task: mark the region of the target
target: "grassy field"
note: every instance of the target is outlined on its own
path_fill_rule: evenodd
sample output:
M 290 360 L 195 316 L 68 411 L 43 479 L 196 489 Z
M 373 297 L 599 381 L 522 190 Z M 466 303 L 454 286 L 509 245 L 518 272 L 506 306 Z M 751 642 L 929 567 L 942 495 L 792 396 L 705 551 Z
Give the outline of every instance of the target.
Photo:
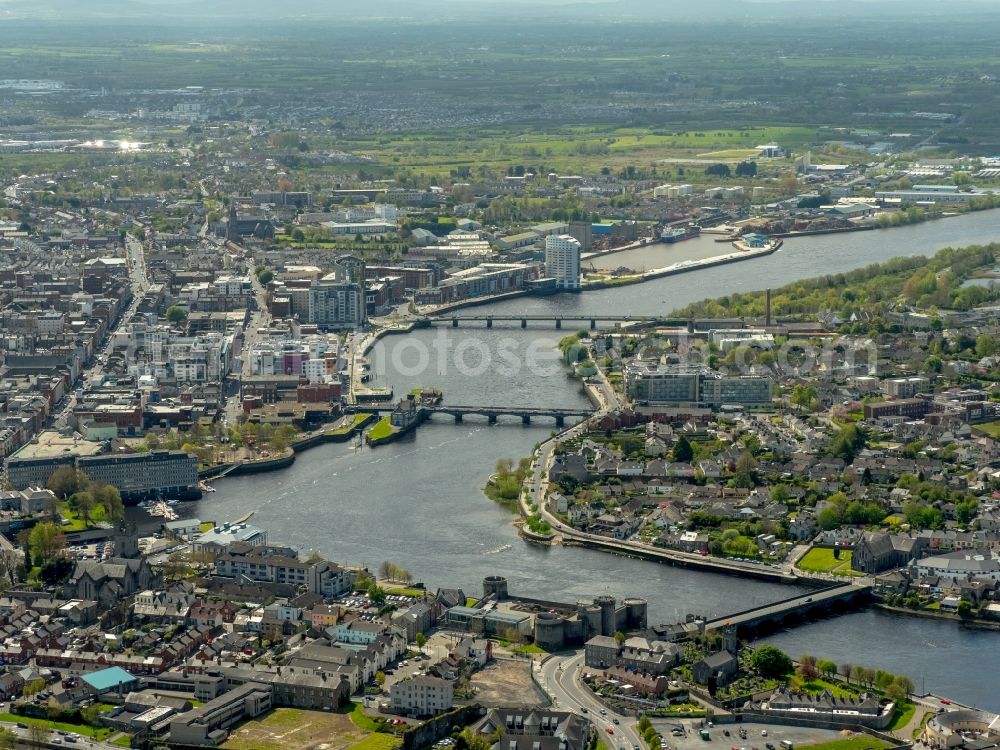
M 417 598 L 422 597 L 427 594 L 426 590 L 411 588 L 386 587 L 385 590 L 387 594 Z
M 848 550 L 841 550 L 839 558 L 834 558 L 834 550 L 826 548 L 813 548 L 797 563 L 797 567 L 803 571 L 829 573 L 836 575 L 852 576 L 861 575 L 851 569 L 851 561 L 852 553 Z
M 329 434 L 336 435 L 346 434 L 355 429 L 367 420 L 371 416 L 370 413 L 357 413 L 354 417 L 351 423 L 330 431 Z
M 384 417 L 372 428 L 368 434 L 370 439 L 375 440 L 383 439 L 391 435 L 392 429 L 389 417 Z
M 902 729 L 910 722 L 914 715 L 916 710 L 916 704 L 909 702 L 897 707 L 893 720 L 887 729 L 890 731 L 897 731 Z
M 614 172 L 628 165 L 649 164 L 677 159 L 714 159 L 736 161 L 756 154 L 755 145 L 770 141 L 778 141 L 787 146 L 816 144 L 817 130 L 805 127 L 766 127 L 746 129 L 666 132 L 649 128 L 627 128 L 568 126 L 552 131 L 536 129 L 502 128 L 486 129 L 474 135 L 467 132 L 441 132 L 412 134 L 391 139 L 348 139 L 342 144 L 354 153 L 366 155 L 387 166 L 407 166 L 417 174 L 444 175 L 459 169 L 504 169 L 515 164 L 532 165 L 544 164 L 546 168 L 562 173 L 595 172 L 605 167 Z M 667 167 L 661 176 L 668 180 L 673 175 Z M 687 178 L 696 177 L 702 170 L 697 167 Z
M 4 711 L 0 716 L 0 722 L 24 723 L 30 726 L 35 725 L 44 727 L 54 731 L 63 731 L 80 734 L 80 735 L 102 740 L 112 734 L 111 730 L 103 727 L 97 728 L 86 725 L 32 718 L 12 714 Z
M 537 645 L 533 643 L 520 646 L 517 646 L 511 649 L 513 653 L 522 654 L 548 654 L 549 652 Z
M 350 746 L 347 750 L 394 750 L 402 745 L 401 740 L 393 736 L 384 734 L 373 734 Z
M 846 688 L 837 683 L 824 680 L 818 678 L 808 682 L 803 682 L 797 677 L 792 678 L 792 685 L 795 689 L 807 693 L 814 694 L 820 694 L 828 690 L 834 697 L 842 698 L 857 697 L 857 691 Z
M 805 746 L 801 746 L 801 748 L 809 748 L 809 750 L 884 750 L 891 747 L 889 743 L 874 737 L 866 735 L 857 735 L 845 739 Z
M 1000 420 L 992 422 L 976 425 L 973 430 L 987 435 L 995 439 L 1000 439 Z
M 395 745 L 388 745 L 382 738 L 396 743 L 395 738 L 382 735 L 373 741 L 367 730 L 359 728 L 349 714 L 332 712 L 310 711 L 288 708 L 276 708 L 261 719 L 245 722 L 232 732 L 229 738 L 221 747 L 228 750 L 286 750 L 293 747 L 305 750 L 343 750 L 357 746 L 363 746 L 364 750 L 387 750 Z

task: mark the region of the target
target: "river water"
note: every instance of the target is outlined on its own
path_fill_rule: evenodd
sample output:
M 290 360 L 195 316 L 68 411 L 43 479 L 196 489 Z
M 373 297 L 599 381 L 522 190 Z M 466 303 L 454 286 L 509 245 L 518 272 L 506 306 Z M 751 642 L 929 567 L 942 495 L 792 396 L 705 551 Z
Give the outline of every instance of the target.
M 510 513 L 487 500 L 480 490 L 500 457 L 522 458 L 554 429 L 549 422 L 522 426 L 519 419 L 490 426 L 474 416 L 457 425 L 448 417 L 435 417 L 410 438 L 376 449 L 330 444 L 305 452 L 290 469 L 256 476 L 228 478 L 218 483 L 218 491 L 186 510 L 204 519 L 231 520 L 255 510 L 253 523 L 269 530 L 271 541 L 320 551 L 334 560 L 376 568 L 385 559 L 401 564 L 430 587 L 461 587 L 472 596 L 480 593 L 482 577 L 493 574 L 507 575 L 512 593 L 569 601 L 602 594 L 648 597 L 652 621 L 675 621 L 689 612 L 713 616 L 784 598 L 796 591 L 791 587 L 663 566 L 576 548 L 537 548 L 517 538 Z M 498 314 L 660 314 L 702 298 L 778 285 L 818 274 L 841 272 L 901 255 L 931 254 L 938 249 L 1000 240 L 1000 210 L 902 228 L 790 240 L 773 256 L 626 287 L 582 294 L 512 300 L 489 307 Z M 588 401 L 549 356 L 559 331 L 498 327 L 488 330 L 478 327 L 421 330 L 404 337 L 387 337 L 372 355 L 377 385 L 392 385 L 398 395 L 420 385 L 443 388 L 447 403 L 582 408 Z M 958 700 L 1000 710 L 1000 635 L 963 630 L 952 624 L 869 612 L 807 625 L 771 638 L 794 654 L 807 653 L 907 673 L 917 683 Z

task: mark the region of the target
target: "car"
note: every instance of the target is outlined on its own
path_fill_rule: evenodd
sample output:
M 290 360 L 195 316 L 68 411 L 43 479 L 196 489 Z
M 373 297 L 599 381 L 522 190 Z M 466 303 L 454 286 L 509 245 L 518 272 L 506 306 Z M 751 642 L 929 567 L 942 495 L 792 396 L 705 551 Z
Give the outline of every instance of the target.
M 601 713 L 599 714 L 603 716 L 607 715 L 607 713 L 606 709 L 602 708 L 601 708 L 599 712 Z
M 762 729 L 760 733 L 762 737 L 767 737 L 767 731 L 766 729 Z
M 586 707 L 582 707 L 581 710 L 583 714 L 587 714 L 589 713 L 589 709 Z
M 617 718 L 615 718 L 614 717 L 613 722 L 615 725 L 619 725 L 620 724 L 620 720 Z
M 606 730 L 609 735 L 613 735 L 614 733 L 614 729 L 612 726 L 608 726 L 606 729 Z

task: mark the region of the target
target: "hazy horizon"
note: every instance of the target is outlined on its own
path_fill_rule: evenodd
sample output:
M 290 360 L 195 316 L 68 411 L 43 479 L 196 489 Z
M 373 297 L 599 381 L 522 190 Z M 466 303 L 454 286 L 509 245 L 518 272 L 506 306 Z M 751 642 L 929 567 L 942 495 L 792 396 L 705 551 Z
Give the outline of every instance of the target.
M 955 0 L 944 4 L 931 0 L 704 0 L 695 5 L 683 0 L 378 0 L 372 3 L 361 0 L 303 0 L 291 5 L 270 0 L 216 0 L 209 5 L 195 0 L 86 0 L 0 0 L 0 21 L 79 22 L 140 22 L 144 20 L 197 24 L 205 22 L 251 23 L 311 20 L 354 21 L 398 19 L 412 23 L 465 22 L 500 17 L 509 20 L 554 17 L 579 21 L 698 21 L 830 18 L 899 16 L 913 17 L 1000 12 L 1000 4 L 989 0 Z

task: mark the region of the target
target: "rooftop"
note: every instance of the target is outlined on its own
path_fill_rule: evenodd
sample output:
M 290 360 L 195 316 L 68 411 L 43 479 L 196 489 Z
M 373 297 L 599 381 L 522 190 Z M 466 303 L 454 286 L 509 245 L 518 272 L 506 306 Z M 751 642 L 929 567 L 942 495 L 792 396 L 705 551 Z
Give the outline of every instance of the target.
M 85 682 L 96 690 L 102 692 L 135 682 L 138 679 L 125 670 L 119 667 L 111 667 L 81 676 Z
M 17 458 L 51 458 L 63 455 L 70 455 L 89 456 L 96 455 L 101 449 L 101 443 L 86 440 L 77 433 L 67 436 L 55 431 L 50 430 L 40 433 L 37 437 L 37 442 L 33 441 L 27 444 L 17 452 Z

